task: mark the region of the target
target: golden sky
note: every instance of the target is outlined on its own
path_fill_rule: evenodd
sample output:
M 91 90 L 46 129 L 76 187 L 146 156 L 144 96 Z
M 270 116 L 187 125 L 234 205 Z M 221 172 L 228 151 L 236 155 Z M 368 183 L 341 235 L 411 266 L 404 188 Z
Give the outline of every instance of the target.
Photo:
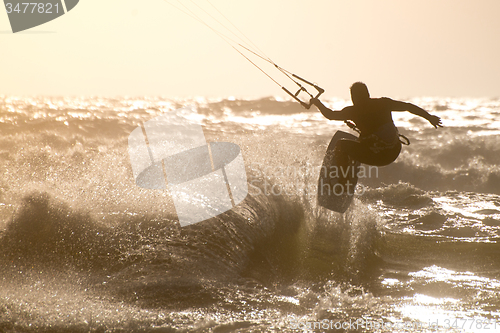
M 210 0 L 216 7 L 268 56 L 281 66 L 322 86 L 326 91 L 325 96 L 347 98 L 349 85 L 356 81 L 367 82 L 372 96 L 411 97 L 415 96 L 500 97 L 500 0 L 324 0 Z M 74 9 L 58 19 L 23 32 L 12 34 L 6 12 L 0 10 L 0 95 L 74 95 L 129 96 L 160 95 L 170 97 L 204 96 L 211 97 L 259 97 L 283 94 L 280 88 L 247 61 L 208 28 L 161 0 L 82 0 Z M 271 73 L 292 91 L 296 87 L 277 72 Z M 204 8 L 214 11 L 206 0 L 194 0 Z M 191 0 L 180 0 L 193 8 Z

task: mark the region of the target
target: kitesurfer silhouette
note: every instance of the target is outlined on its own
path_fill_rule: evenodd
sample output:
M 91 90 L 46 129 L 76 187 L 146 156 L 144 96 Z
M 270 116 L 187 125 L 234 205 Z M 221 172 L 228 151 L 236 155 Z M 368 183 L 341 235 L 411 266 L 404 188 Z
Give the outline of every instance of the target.
M 401 147 L 400 136 L 392 118 L 392 111 L 408 111 L 413 114 L 420 116 L 427 120 L 436 128 L 442 126 L 440 117 L 430 114 L 422 108 L 410 103 L 390 99 L 386 97 L 378 98 L 371 98 L 367 86 L 361 82 L 356 82 L 350 88 L 352 104 L 339 111 L 334 111 L 328 108 L 317 98 L 312 98 L 311 103 L 316 106 L 326 118 L 332 120 L 353 121 L 360 134 L 357 141 L 344 139 L 338 141 L 334 152 L 340 167 L 347 167 L 350 159 L 366 164 L 376 166 L 384 166 L 393 162 L 400 155 Z

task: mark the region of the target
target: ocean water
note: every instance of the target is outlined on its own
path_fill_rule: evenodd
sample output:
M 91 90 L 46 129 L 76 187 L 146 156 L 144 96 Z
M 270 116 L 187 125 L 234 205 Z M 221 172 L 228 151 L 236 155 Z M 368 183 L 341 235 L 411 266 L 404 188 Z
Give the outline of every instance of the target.
M 344 216 L 317 206 L 315 194 L 319 168 L 330 139 L 337 130 L 350 131 L 343 123 L 328 121 L 316 110 L 305 111 L 297 103 L 273 97 L 249 100 L 223 99 L 32 97 L 0 96 L 0 319 L 0 332 L 302 332 L 310 331 L 353 332 L 500 332 L 500 99 L 416 98 L 408 100 L 441 117 L 445 127 L 437 130 L 421 118 L 402 112 L 393 113 L 396 125 L 411 141 L 394 164 L 379 168 L 359 181 L 358 194 Z M 188 105 L 195 108 L 208 142 L 229 141 L 240 145 L 248 176 L 249 196 L 237 207 L 212 219 L 181 228 L 168 191 L 142 189 L 135 184 L 127 148 L 127 137 L 140 123 Z M 336 110 L 350 103 L 340 99 L 324 100 Z

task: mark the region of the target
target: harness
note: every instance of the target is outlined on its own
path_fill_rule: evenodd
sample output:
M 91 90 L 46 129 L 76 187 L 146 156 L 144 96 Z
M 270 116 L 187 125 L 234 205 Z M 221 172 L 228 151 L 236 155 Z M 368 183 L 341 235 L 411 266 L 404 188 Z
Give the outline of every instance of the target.
M 407 137 L 403 135 L 398 132 L 398 139 L 401 144 L 406 145 L 410 145 L 410 141 Z M 348 120 L 345 120 L 344 123 L 349 127 L 355 131 L 359 134 L 361 134 L 361 132 L 353 122 Z

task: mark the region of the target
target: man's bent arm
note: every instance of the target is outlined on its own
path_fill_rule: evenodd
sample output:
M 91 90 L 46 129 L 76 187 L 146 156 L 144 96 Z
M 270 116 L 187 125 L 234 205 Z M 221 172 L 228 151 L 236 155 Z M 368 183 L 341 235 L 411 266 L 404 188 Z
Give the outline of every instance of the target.
M 327 119 L 332 120 L 347 120 L 346 116 L 345 115 L 345 111 L 344 111 L 346 108 L 340 111 L 334 111 L 330 109 L 323 105 L 323 104 L 320 100 L 316 99 L 312 99 L 313 104 L 317 106 L 320 111 Z

